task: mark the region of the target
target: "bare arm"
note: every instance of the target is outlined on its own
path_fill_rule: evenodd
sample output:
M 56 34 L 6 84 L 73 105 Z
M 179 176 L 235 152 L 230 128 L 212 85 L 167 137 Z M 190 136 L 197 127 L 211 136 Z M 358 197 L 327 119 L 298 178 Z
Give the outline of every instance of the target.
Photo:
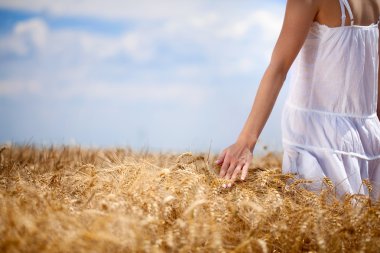
M 272 110 L 290 67 L 300 50 L 305 40 L 311 25 L 319 9 L 318 1 L 308 0 L 287 0 L 286 11 L 283 26 L 280 35 L 273 51 L 270 63 L 261 81 L 250 113 L 236 143 L 225 149 L 218 158 L 217 163 L 222 165 L 220 173 L 220 177 L 230 180 L 235 181 L 238 173 L 242 172 L 241 180 L 245 178 L 252 158 L 252 153 L 261 132 Z

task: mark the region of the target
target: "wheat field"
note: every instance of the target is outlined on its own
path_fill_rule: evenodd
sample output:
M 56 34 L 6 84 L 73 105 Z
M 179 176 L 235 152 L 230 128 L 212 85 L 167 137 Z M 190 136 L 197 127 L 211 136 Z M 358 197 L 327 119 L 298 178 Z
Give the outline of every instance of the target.
M 281 155 L 269 152 L 259 159 L 254 159 L 247 179 L 234 185 L 231 189 L 223 189 L 223 181 L 217 177 L 218 168 L 213 165 L 215 154 L 177 154 L 145 152 L 135 152 L 129 149 L 86 149 L 78 147 L 60 147 L 4 146 L 0 152 L 0 252 L 380 252 L 380 204 L 360 195 L 346 196 L 343 201 L 336 200 L 330 185 L 320 195 L 307 191 L 302 186 L 308 181 L 295 179 L 287 182 L 295 176 L 281 174 Z

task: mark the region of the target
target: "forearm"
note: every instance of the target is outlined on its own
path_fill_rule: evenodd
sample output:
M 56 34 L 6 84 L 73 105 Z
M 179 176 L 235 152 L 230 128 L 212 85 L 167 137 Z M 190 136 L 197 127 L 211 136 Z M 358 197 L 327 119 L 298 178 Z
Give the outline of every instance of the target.
M 271 112 L 283 84 L 287 73 L 296 57 L 301 49 L 308 35 L 311 26 L 320 8 L 320 1 L 312 1 L 288 0 L 287 3 L 283 26 L 279 37 L 277 41 L 271 57 L 271 63 L 265 72 L 253 103 L 251 111 L 239 136 L 238 142 L 245 144 L 252 150 L 257 141 L 262 130 Z
M 270 65 L 267 69 L 261 81 L 256 95 L 252 107 L 251 111 L 241 132 L 238 138 L 238 141 L 246 143 L 252 151 L 258 139 L 260 134 L 266 123 L 273 108 L 279 93 L 285 80 L 286 76 L 286 72 L 278 69 L 277 67 Z

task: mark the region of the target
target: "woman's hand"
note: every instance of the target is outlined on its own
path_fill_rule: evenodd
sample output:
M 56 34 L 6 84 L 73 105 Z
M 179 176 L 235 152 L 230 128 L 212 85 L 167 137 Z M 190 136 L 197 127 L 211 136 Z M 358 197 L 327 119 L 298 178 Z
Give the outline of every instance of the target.
M 232 181 L 228 184 L 223 185 L 224 188 L 231 187 L 234 182 L 235 182 L 237 178 L 239 173 L 241 172 L 241 180 L 244 180 L 246 177 L 248 172 L 248 168 L 251 162 L 253 155 L 252 156 L 254 146 L 249 146 L 246 142 L 238 140 L 236 143 L 223 150 L 219 156 L 215 163 L 221 166 L 219 177 Z

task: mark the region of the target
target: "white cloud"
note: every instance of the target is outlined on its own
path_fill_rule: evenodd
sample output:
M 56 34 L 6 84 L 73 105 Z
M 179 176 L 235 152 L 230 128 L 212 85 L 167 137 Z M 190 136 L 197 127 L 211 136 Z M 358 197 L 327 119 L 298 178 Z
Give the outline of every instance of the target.
M 42 19 L 38 18 L 34 18 L 24 22 L 20 22 L 14 27 L 14 31 L 13 31 L 15 36 L 23 37 L 26 40 L 30 40 L 33 46 L 38 47 L 36 48 L 42 49 L 46 44 L 46 38 L 48 31 L 47 25 L 46 24 Z
M 174 103 L 178 105 L 182 105 L 199 106 L 206 102 L 210 94 L 209 88 L 203 86 L 177 83 L 171 84 L 149 84 L 139 83 L 135 84 L 127 83 L 75 83 L 67 85 L 64 87 L 51 87 L 43 86 L 37 81 L 31 81 L 20 79 L 15 80 L 0 80 L 0 96 L 15 97 L 22 95 L 37 95 L 41 98 L 46 97 L 63 100 L 78 97 L 91 99 L 95 100 L 100 99 L 105 99 L 111 101 L 123 101 L 126 103 L 144 102 L 157 103 Z
M 151 2 L 151 7 L 162 6 L 155 11 L 162 12 L 162 22 L 148 22 L 139 23 L 118 35 L 110 35 L 83 30 L 66 28 L 56 29 L 51 27 L 41 18 L 35 18 L 17 23 L 11 34 L 0 38 L 0 53 L 13 53 L 19 55 L 25 55 L 31 51 L 39 52 L 34 57 L 35 62 L 42 58 L 44 62 L 49 62 L 50 74 L 55 77 L 54 81 L 65 84 L 65 89 L 69 90 L 70 84 L 86 83 L 91 77 L 95 64 L 100 68 L 106 65 L 107 60 L 117 57 L 123 57 L 131 60 L 131 65 L 166 60 L 172 61 L 172 68 L 171 78 L 181 83 L 192 78 L 199 80 L 214 76 L 225 77 L 250 73 L 263 67 L 263 63 L 268 61 L 274 44 L 281 28 L 282 14 L 280 8 L 268 8 L 262 7 L 250 10 L 245 10 L 241 13 L 232 11 L 228 13 L 228 8 L 211 9 L 205 4 L 201 5 L 200 2 L 187 3 L 181 1 L 177 3 L 164 1 L 159 3 Z M 88 13 L 102 17 L 96 10 L 102 3 L 95 1 L 94 6 L 91 5 L 92 1 L 68 1 L 65 10 L 61 1 L 45 1 L 39 0 L 32 6 L 18 0 L 0 3 L 9 7 L 33 10 L 45 10 L 49 12 L 73 15 L 83 8 Z M 110 9 L 119 9 L 120 5 L 129 5 L 136 9 L 142 8 L 146 1 L 140 3 L 128 1 L 124 2 L 109 3 Z M 179 3 L 186 6 L 191 5 L 184 16 L 174 16 L 165 10 L 176 8 Z M 43 74 L 35 74 L 29 79 L 43 86 L 51 86 L 51 78 L 47 79 Z M 177 57 L 191 55 L 205 59 L 203 61 L 192 63 L 176 63 Z M 167 85 L 167 72 L 150 77 L 158 85 Z M 102 94 L 109 94 L 104 88 L 109 88 L 111 93 L 120 88 L 99 85 Z M 146 69 L 147 74 L 140 78 L 146 78 L 149 74 L 149 70 L 153 70 L 160 65 L 152 65 L 151 69 Z M 172 86 L 169 90 L 171 95 L 175 90 L 177 95 L 181 93 Z M 154 94 L 164 97 L 159 91 L 148 88 L 155 91 L 147 94 Z M 3 94 L 9 93 L 3 83 Z M 13 73 L 14 77 L 8 80 L 17 80 L 17 73 Z M 13 88 L 12 94 L 23 89 Z M 169 51 L 161 51 L 162 47 L 169 49 Z M 76 8 L 68 8 L 75 3 Z M 133 92 L 123 90 L 123 94 Z M 128 89 L 135 86 L 127 85 Z M 118 82 L 127 82 L 120 79 Z M 87 93 L 82 89 L 83 95 Z
M 17 79 L 15 80 L 0 80 L 0 96 L 17 96 L 21 94 L 31 95 L 41 94 L 42 92 L 42 85 L 36 81 L 24 80 Z
M 37 113 L 41 113 L 40 121 L 32 120 L 32 125 L 37 124 L 35 129 L 43 129 L 41 137 L 51 130 L 51 125 L 64 116 L 65 125 L 59 123 L 57 133 L 65 134 L 66 124 L 81 133 L 84 124 L 88 123 L 88 129 L 109 127 L 120 120 L 130 133 L 127 141 L 132 145 L 137 132 L 144 129 L 153 136 L 164 136 L 150 144 L 183 147 L 190 140 L 178 141 L 179 137 L 198 138 L 207 141 L 208 148 L 210 136 L 219 139 L 218 147 L 235 133 L 238 126 L 246 116 L 242 114 L 249 109 L 255 86 L 268 60 L 279 31 L 283 15 L 283 3 L 272 1 L 238 1 L 174 0 L 170 1 L 138 0 L 110 1 L 96 0 L 2 0 L 0 7 L 35 13 L 36 18 L 19 21 L 9 33 L 3 33 L 0 37 L 0 61 L 1 67 L 0 96 L 16 98 L 11 100 L 18 104 L 28 104 L 31 100 Z M 86 29 L 88 24 L 101 22 L 105 20 L 111 21 L 107 25 L 115 24 L 126 29 L 116 33 L 106 32 L 102 28 Z M 21 126 L 19 132 L 13 130 L 11 118 L 8 129 L 18 138 L 27 138 L 28 134 L 21 135 L 25 117 L 17 117 L 14 125 Z M 68 21 L 72 17 L 79 18 L 80 22 L 85 21 L 86 25 L 75 27 Z M 115 139 L 120 140 L 127 130 L 122 127 L 114 131 Z M 87 135 L 90 141 L 99 141 L 99 136 L 109 139 L 110 135 L 96 134 L 96 138 Z M 17 115 L 28 114 L 30 110 L 14 110 Z M 108 118 L 107 122 L 97 116 L 100 110 Z M 149 112 L 150 120 L 140 116 L 141 111 Z M 177 124 L 177 135 L 172 133 L 172 124 Z M 49 20 L 60 21 L 58 28 L 54 22 L 49 24 Z M 72 133 L 68 133 L 68 137 L 79 137 Z M 79 113 L 78 108 L 89 108 Z M 163 135 L 160 131 L 166 131 L 170 136 Z M 277 127 L 270 136 L 279 132 Z M 276 122 L 268 126 L 278 127 Z M 158 124 L 151 124 L 153 118 Z M 30 135 L 35 135 L 35 131 L 30 131 Z M 47 100 L 52 108 L 46 106 Z
M 83 84 L 79 85 L 71 85 L 69 89 L 67 89 L 68 93 L 64 94 L 71 97 L 76 95 L 83 96 L 94 99 L 98 99 L 123 100 L 129 102 L 151 102 L 155 103 L 159 102 L 170 103 L 174 103 L 179 105 L 184 104 L 195 106 L 203 104 L 209 95 L 208 87 L 185 84 L 159 84 L 161 85 L 153 84 L 121 84 L 99 83 L 86 85 Z
M 33 49 L 40 50 L 41 54 L 55 56 L 65 53 L 64 57 L 79 57 L 85 55 L 101 60 L 116 56 L 124 55 L 138 62 L 145 62 L 160 57 L 157 47 L 163 44 L 167 47 L 180 52 L 188 49 L 183 45 L 192 45 L 200 50 L 209 59 L 224 57 L 225 58 L 234 57 L 235 61 L 242 62 L 241 57 L 251 56 L 253 61 L 254 56 L 262 55 L 266 61 L 269 53 L 265 51 L 271 50 L 268 45 L 273 44 L 279 32 L 281 21 L 276 13 L 272 13 L 267 10 L 257 10 L 248 15 L 237 18 L 223 18 L 221 14 L 213 13 L 207 13 L 186 19 L 182 19 L 175 21 L 167 21 L 159 25 L 154 24 L 150 26 L 137 27 L 119 36 L 109 36 L 78 30 L 50 30 L 44 20 L 37 18 L 19 22 L 14 28 L 13 33 L 7 37 L 0 39 L 0 49 L 3 53 L 12 52 L 23 56 Z M 247 70 L 248 59 L 244 59 L 245 63 L 236 65 L 242 67 L 237 73 Z M 230 42 L 231 38 L 237 42 Z M 265 56 L 262 52 L 266 52 Z
M 121 46 L 124 52 L 125 52 L 129 55 L 134 59 L 141 62 L 149 61 L 149 60 L 153 59 L 155 53 L 154 52 L 155 50 L 153 45 L 154 41 L 148 41 L 145 35 L 141 33 L 136 32 L 133 32 L 125 34 L 121 40 Z
M 10 37 L 0 38 L 0 56 L 2 52 L 2 54 L 6 54 L 10 53 L 11 54 L 22 55 L 26 55 L 28 52 L 28 46 L 26 45 L 24 40 L 21 40 L 15 36 L 8 36 Z
M 22 21 L 18 23 L 14 26 L 13 30 L 10 36 L 0 39 L 0 49 L 4 52 L 9 52 L 14 53 L 20 55 L 26 55 L 29 51 L 34 50 L 41 50 L 45 49 L 48 32 L 48 28 L 45 22 L 40 18 L 33 18 L 26 21 Z
M 130 19 L 147 20 L 167 19 L 168 17 L 179 18 L 186 16 L 190 16 L 198 10 L 203 5 L 203 1 L 199 0 L 194 0 L 190 1 L 184 0 L 163 0 L 159 1 L 145 0 L 110 0 L 106 1 L 102 0 L 53 0 L 33 0 L 33 2 L 24 0 L 5 0 L 0 2 L 0 7 L 27 11 L 40 12 L 44 12 L 56 16 L 80 16 L 95 17 L 103 19 L 122 20 Z
M 6 54 L 11 53 L 21 56 L 26 55 L 30 52 L 37 51 L 41 53 L 35 57 L 47 57 L 56 62 L 69 57 L 78 59 L 84 56 L 102 60 L 122 54 L 139 62 L 147 61 L 153 58 L 154 52 L 154 45 L 149 42 L 143 31 L 127 33 L 117 37 L 109 37 L 102 35 L 90 33 L 86 31 L 80 31 L 67 29 L 61 30 L 54 30 L 48 29 L 46 22 L 39 18 L 34 18 L 26 21 L 21 21 L 16 24 L 11 34 L 0 38 L 0 53 Z

